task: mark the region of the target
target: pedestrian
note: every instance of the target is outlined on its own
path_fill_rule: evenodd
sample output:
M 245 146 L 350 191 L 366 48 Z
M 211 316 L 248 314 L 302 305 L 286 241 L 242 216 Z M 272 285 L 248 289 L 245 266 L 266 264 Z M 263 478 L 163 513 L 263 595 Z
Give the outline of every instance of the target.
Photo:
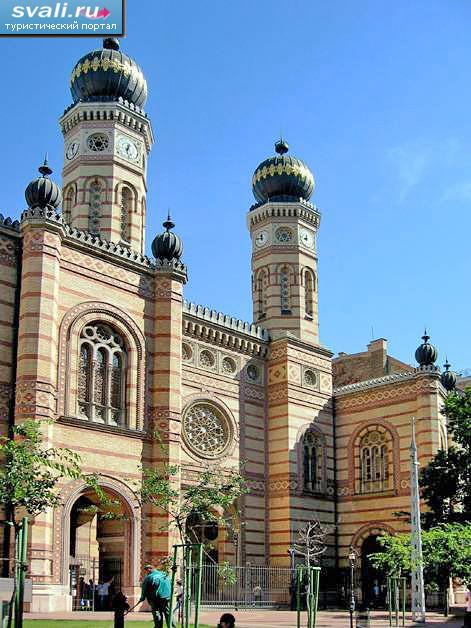
M 221 617 L 218 624 L 217 628 L 235 628 L 235 618 L 232 614 L 228 613 L 224 613 Z
M 465 595 L 465 599 L 466 605 L 465 610 L 464 623 L 463 628 L 471 628 L 471 581 L 467 586 L 467 590 Z
M 130 608 L 127 598 L 120 590 L 119 592 L 115 594 L 112 600 L 112 609 L 114 612 L 114 628 L 124 628 L 124 618 L 125 614 Z
M 184 590 L 181 580 L 177 580 L 177 585 L 175 589 L 176 599 L 176 605 L 172 612 L 173 618 L 177 612 L 177 621 L 181 623 L 182 621 L 183 608 Z
M 170 580 L 166 573 L 157 569 L 151 564 L 147 564 L 143 566 L 146 574 L 142 582 L 142 588 L 140 602 L 147 600 L 151 608 L 155 628 L 163 628 L 164 620 L 170 612 L 169 605 L 171 589 L 171 585 Z
M 110 580 L 102 583 L 98 585 L 97 590 L 99 604 L 98 605 L 100 611 L 108 610 L 108 602 L 109 590 L 113 579 L 111 578 Z

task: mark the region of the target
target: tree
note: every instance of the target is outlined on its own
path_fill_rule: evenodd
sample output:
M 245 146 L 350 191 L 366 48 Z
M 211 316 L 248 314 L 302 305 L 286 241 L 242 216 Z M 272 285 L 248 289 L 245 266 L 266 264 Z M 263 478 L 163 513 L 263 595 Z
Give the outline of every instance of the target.
M 81 471 L 79 455 L 67 449 L 51 447 L 43 443 L 43 428 L 47 427 L 48 421 L 27 419 L 22 423 L 11 428 L 11 438 L 6 436 L 0 437 L 0 454 L 2 461 L 0 468 L 0 501 L 4 509 L 6 530 L 4 532 L 6 538 L 4 558 L 8 561 L 10 548 L 9 543 L 10 536 L 6 529 L 14 529 L 15 543 L 20 529 L 20 520 L 22 516 L 36 517 L 48 509 L 57 507 L 60 503 L 60 497 L 57 490 L 57 484 L 61 479 L 66 477 L 74 479 L 83 478 L 99 492 L 95 476 L 84 476 Z M 13 603 L 10 607 L 8 626 L 11 626 Z
M 471 580 L 471 524 L 442 524 L 422 533 L 424 578 L 428 585 L 433 584 L 441 590 L 447 589 L 450 578 L 457 578 L 463 580 Z M 412 568 L 411 557 L 411 534 L 402 534 L 394 536 L 386 535 L 378 539 L 384 551 L 369 556 L 374 566 L 391 576 L 404 576 L 409 574 Z
M 228 520 L 224 514 L 228 512 L 242 495 L 249 492 L 246 481 L 237 468 L 228 468 L 216 465 L 204 469 L 198 473 L 195 483 L 191 485 L 181 487 L 178 481 L 180 474 L 180 469 L 179 465 L 166 464 L 159 468 L 144 468 L 142 484 L 139 490 L 141 500 L 143 504 L 149 504 L 165 512 L 169 516 L 163 527 L 176 530 L 182 543 L 193 543 L 197 540 L 187 524 L 188 517 L 198 517 L 201 521 L 217 523 L 226 528 L 234 525 L 233 520 Z
M 320 558 L 327 548 L 325 539 L 329 532 L 327 528 L 323 527 L 319 520 L 314 520 L 308 522 L 304 527 L 298 530 L 298 535 L 294 545 L 295 553 L 304 556 L 306 566 L 316 566 L 320 564 Z
M 447 451 L 439 450 L 428 466 L 423 469 L 420 480 L 423 496 L 430 510 L 424 517 L 425 526 L 430 527 L 440 523 L 466 522 L 471 521 L 471 386 L 464 393 L 458 392 L 449 394 L 445 402 L 443 411 L 447 418 L 450 432 L 453 438 L 454 443 Z

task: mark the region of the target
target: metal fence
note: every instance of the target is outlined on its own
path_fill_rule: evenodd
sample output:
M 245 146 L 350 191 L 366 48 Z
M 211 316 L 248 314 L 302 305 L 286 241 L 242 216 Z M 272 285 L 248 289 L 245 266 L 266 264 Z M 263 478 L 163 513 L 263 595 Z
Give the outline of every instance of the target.
M 215 607 L 229 606 L 247 608 L 261 608 L 287 606 L 290 602 L 290 590 L 292 574 L 290 568 L 255 566 L 234 567 L 235 583 L 223 577 L 217 565 L 203 565 L 201 605 Z
M 73 610 L 89 611 L 104 610 L 110 610 L 110 603 L 115 592 L 120 590 L 121 586 L 122 562 L 120 558 L 105 558 L 100 560 L 86 556 L 69 557 L 69 584 Z M 108 592 L 106 596 L 100 596 L 99 584 L 109 582 Z

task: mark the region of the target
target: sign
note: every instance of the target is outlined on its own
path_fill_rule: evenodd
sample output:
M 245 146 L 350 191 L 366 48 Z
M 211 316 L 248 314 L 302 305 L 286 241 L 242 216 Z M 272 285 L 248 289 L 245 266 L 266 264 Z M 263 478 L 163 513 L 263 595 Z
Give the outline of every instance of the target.
M 123 36 L 125 31 L 125 0 L 68 0 L 64 1 L 50 0 L 0 0 L 0 36 L 100 36 Z

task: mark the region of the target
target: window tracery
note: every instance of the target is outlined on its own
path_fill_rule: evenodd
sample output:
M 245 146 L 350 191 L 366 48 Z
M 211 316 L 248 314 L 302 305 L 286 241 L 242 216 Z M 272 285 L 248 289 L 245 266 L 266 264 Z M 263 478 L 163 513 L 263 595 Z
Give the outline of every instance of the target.
M 262 270 L 259 274 L 257 279 L 258 305 L 258 318 L 260 319 L 266 317 L 268 304 L 268 275 L 266 271 Z
M 232 437 L 230 422 L 224 412 L 214 405 L 204 402 L 199 402 L 193 404 L 184 414 L 182 423 L 183 431 L 183 437 L 188 447 L 193 453 L 206 458 L 216 458 L 222 455 L 230 444 Z
M 313 316 L 313 303 L 314 283 L 312 271 L 306 270 L 304 278 L 305 298 L 305 312 L 306 316 L 311 317 Z
M 378 430 L 372 430 L 362 437 L 360 444 L 360 493 L 369 493 L 387 490 L 388 486 L 388 455 L 387 434 Z
M 290 279 L 290 275 L 289 268 L 283 267 L 280 272 L 280 285 L 281 307 L 281 314 L 291 314 L 291 296 Z
M 132 192 L 128 187 L 124 187 L 121 192 L 120 217 L 120 227 L 121 239 L 127 242 L 130 240 L 130 222 L 132 202 Z
M 303 486 L 305 490 L 313 492 L 322 492 L 322 447 L 321 440 L 318 434 L 312 430 L 308 430 L 304 436 L 303 441 Z
M 99 181 L 95 181 L 90 184 L 89 192 L 90 196 L 89 201 L 89 218 L 88 229 L 91 234 L 100 235 L 100 215 L 102 200 L 103 189 L 101 184 Z
M 126 421 L 125 410 L 125 362 L 126 354 L 123 339 L 112 328 L 97 322 L 85 326 L 81 333 L 80 340 L 78 374 L 78 413 L 79 417 L 95 422 L 116 426 L 124 426 Z

